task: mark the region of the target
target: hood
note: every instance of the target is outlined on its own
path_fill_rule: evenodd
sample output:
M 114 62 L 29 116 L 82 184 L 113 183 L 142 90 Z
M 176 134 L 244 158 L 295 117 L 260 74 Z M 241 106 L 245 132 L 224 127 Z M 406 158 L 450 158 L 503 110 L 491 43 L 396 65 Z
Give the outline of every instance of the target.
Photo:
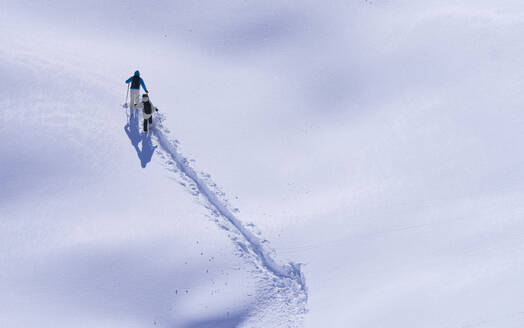
M 136 72 L 135 70 L 134 76 L 140 76 L 140 74 L 138 70 Z

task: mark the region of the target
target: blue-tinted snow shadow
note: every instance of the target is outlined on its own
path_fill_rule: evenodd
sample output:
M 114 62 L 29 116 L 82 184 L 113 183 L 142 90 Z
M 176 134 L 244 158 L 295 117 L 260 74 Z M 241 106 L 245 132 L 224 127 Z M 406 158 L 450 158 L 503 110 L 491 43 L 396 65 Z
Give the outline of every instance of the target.
M 155 247 L 141 243 L 117 247 L 83 246 L 58 255 L 33 268 L 29 274 L 31 282 L 39 294 L 45 295 L 47 302 L 54 307 L 65 308 L 67 312 L 79 315 L 87 313 L 94 317 L 134 318 L 138 322 L 158 322 L 167 327 L 179 328 L 236 327 L 246 320 L 252 310 L 252 305 L 247 304 L 238 308 L 231 308 L 225 304 L 223 315 L 179 319 L 173 316 L 172 311 L 178 307 L 179 300 L 184 304 L 184 297 L 213 277 L 206 274 L 205 278 L 197 273 L 207 270 L 205 264 L 179 266 L 176 260 L 170 259 L 169 244 L 161 242 Z
M 268 11 L 264 9 L 260 8 L 260 12 L 254 13 L 246 12 L 246 15 L 237 20 L 226 22 L 206 33 L 202 32 L 194 36 L 207 48 L 212 48 L 214 54 L 226 56 L 243 57 L 247 55 L 267 53 L 276 49 L 283 44 L 290 43 L 304 35 L 305 28 L 308 23 L 305 17 L 297 11 L 282 10 L 277 14 L 272 10 Z
M 237 327 L 245 321 L 249 314 L 249 310 L 245 310 L 227 314 L 226 316 L 220 316 L 210 317 L 203 319 L 195 320 L 186 324 L 181 327 L 186 328 L 233 328 Z
M 130 109 L 130 114 L 129 119 L 124 128 L 124 129 L 134 148 L 138 156 L 141 163 L 141 167 L 144 169 L 151 160 L 155 150 L 158 147 L 152 145 L 151 136 L 150 134 L 141 134 L 139 130 L 139 122 L 138 113 Z M 138 146 L 141 142 L 141 148 Z

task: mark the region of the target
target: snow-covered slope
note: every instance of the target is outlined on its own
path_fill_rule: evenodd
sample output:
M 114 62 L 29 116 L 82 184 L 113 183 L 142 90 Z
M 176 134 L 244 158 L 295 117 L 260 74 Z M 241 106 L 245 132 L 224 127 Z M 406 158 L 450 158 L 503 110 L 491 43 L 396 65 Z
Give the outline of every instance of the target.
M 374 327 L 520 327 L 524 324 L 523 225 L 522 106 L 524 6 L 518 1 L 302 1 L 217 1 L 212 3 L 157 1 L 147 4 L 134 1 L 21 1 L 0 3 L 0 71 L 4 82 L 0 97 L 0 326 L 13 327 Z M 139 68 L 160 112 L 152 136 L 144 138 L 121 106 L 125 96 L 124 80 Z
M 242 260 L 235 256 L 235 247 L 206 219 L 207 211 L 192 201 L 185 191 L 172 181 L 160 162 L 152 160 L 144 170 L 124 130 L 126 119 L 118 99 L 99 86 L 37 63 L 37 58 L 27 58 L 28 63 L 2 56 L 2 72 L 8 72 L 9 83 L 2 108 L 4 115 L 2 155 L 2 235 L 1 325 L 7 327 L 33 327 L 72 326 L 96 327 L 112 325 L 138 327 L 151 326 L 155 323 L 183 327 L 207 321 L 228 323 L 244 321 L 251 310 L 256 285 Z
M 3 92 L 2 112 L 3 116 L 2 134 L 6 140 L 2 148 L 2 220 L 3 260 L 1 322 L 2 326 L 70 326 L 81 320 L 86 327 L 114 325 L 138 327 L 156 325 L 175 327 L 258 325 L 299 325 L 306 306 L 307 290 L 299 265 L 278 260 L 259 232 L 242 222 L 208 174 L 196 172 L 189 161 L 179 152 L 177 143 L 159 121 L 153 136 L 140 134 L 138 119 L 130 119 L 128 110 L 121 108 L 123 80 L 129 72 L 116 70 L 105 55 L 112 48 L 101 46 L 86 49 L 82 46 L 86 41 L 65 31 L 58 37 L 54 25 L 41 24 L 37 28 L 38 38 L 29 26 L 22 27 L 16 39 L 7 34 L 1 55 L 3 76 L 9 82 Z M 7 17 L 2 28 L 10 34 L 14 23 L 9 20 L 26 15 Z M 31 317 L 24 314 L 31 308 Z M 161 106 L 169 112 L 169 105 Z

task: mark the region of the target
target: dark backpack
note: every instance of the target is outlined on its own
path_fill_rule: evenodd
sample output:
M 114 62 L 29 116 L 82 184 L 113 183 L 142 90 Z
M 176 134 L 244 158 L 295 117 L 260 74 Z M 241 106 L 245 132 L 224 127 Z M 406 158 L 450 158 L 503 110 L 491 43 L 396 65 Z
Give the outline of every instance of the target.
M 143 103 L 144 109 L 144 113 L 147 114 L 151 114 L 152 112 L 151 103 L 148 101 Z
M 134 89 L 139 89 L 140 87 L 140 77 L 138 76 L 133 76 L 132 82 L 131 84 L 131 88 Z

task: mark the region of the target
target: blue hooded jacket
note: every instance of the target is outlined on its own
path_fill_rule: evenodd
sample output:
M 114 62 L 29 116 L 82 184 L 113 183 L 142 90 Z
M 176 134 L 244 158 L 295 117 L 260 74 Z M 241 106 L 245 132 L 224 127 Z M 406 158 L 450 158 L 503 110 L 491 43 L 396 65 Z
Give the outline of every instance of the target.
M 131 89 L 136 89 L 136 90 L 140 89 L 140 84 L 144 90 L 144 91 L 148 92 L 148 91 L 142 78 L 140 78 L 140 74 L 138 70 L 136 72 L 135 70 L 134 76 L 131 77 L 124 82 L 126 83 L 130 83 L 132 82 L 134 77 L 136 76 L 139 77 L 139 86 L 131 86 Z

